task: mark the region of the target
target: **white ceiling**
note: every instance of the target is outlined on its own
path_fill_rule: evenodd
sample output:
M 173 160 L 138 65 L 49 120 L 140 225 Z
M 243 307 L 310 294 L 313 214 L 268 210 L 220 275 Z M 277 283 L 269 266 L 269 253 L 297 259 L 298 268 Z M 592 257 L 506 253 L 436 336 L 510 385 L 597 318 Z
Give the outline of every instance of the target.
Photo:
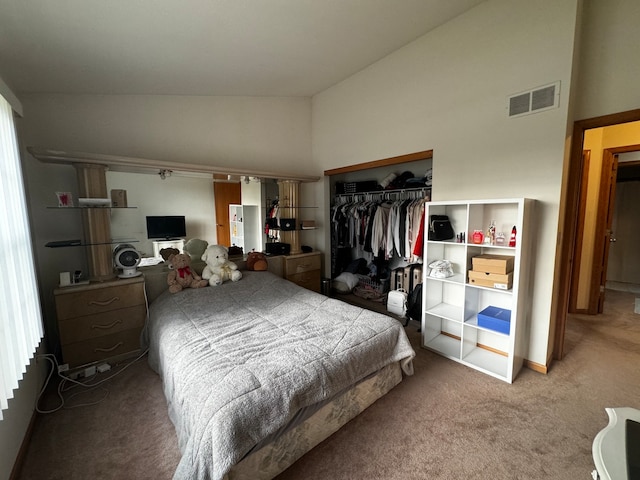
M 485 0 L 0 0 L 0 75 L 15 93 L 228 95 L 282 96 L 311 96 L 337 83 Z

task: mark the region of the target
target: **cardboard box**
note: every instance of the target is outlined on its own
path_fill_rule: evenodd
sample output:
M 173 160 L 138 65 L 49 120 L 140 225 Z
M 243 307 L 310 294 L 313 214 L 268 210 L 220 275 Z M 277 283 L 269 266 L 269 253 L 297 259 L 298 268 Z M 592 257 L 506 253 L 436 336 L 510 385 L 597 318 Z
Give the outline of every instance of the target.
M 484 254 L 472 258 L 473 270 L 479 272 L 501 274 L 507 274 L 513 271 L 514 267 L 514 257 L 505 255 L 496 255 Z
M 510 334 L 510 321 L 511 311 L 506 309 L 498 308 L 500 307 L 489 306 L 477 314 L 478 326 L 500 332 L 506 334 Z
M 119 207 L 123 208 L 128 206 L 127 203 L 127 194 L 126 190 L 118 189 L 112 189 L 110 193 L 111 193 L 111 205 L 114 207 Z
M 508 290 L 512 288 L 513 279 L 513 275 L 512 271 L 507 274 L 485 273 L 471 270 L 468 272 L 469 278 L 469 283 L 473 285 L 494 288 L 504 290 Z

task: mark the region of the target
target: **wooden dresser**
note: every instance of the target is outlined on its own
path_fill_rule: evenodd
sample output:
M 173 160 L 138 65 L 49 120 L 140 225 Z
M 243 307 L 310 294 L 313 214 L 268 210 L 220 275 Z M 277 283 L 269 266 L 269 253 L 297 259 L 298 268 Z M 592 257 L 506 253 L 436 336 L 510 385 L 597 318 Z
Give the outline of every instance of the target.
M 321 289 L 322 256 L 322 252 L 313 252 L 309 253 L 299 253 L 291 255 L 276 255 L 267 257 L 267 262 L 269 265 L 269 271 L 274 274 L 285 278 L 290 281 L 310 290 L 320 293 Z
M 320 293 L 321 287 L 321 252 L 312 252 L 310 253 L 305 253 L 282 256 L 284 264 L 284 278 L 305 288 Z
M 145 322 L 147 312 L 144 289 L 144 276 L 114 280 L 56 289 L 54 293 L 63 361 L 72 367 L 88 364 L 114 357 L 122 358 L 140 352 L 140 334 Z

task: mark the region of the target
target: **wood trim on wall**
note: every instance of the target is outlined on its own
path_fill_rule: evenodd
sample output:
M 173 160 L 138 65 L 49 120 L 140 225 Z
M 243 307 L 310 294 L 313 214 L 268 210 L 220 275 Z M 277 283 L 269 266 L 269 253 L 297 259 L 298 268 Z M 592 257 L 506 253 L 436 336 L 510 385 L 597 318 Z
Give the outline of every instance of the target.
M 546 374 L 548 373 L 548 366 L 544 365 L 524 359 L 524 366 L 534 371 L 539 373 Z
M 35 424 L 37 417 L 37 413 L 34 411 L 29 422 L 27 429 L 15 460 L 14 465 L 10 474 L 9 480 L 17 480 L 20 476 L 23 464 L 26 457 L 27 450 L 31 441 L 33 434 Z
M 389 166 L 404 163 L 429 159 L 433 158 L 433 150 L 428 150 L 419 152 L 373 161 L 348 166 L 323 171 L 325 176 L 329 176 L 354 172 L 374 168 Z

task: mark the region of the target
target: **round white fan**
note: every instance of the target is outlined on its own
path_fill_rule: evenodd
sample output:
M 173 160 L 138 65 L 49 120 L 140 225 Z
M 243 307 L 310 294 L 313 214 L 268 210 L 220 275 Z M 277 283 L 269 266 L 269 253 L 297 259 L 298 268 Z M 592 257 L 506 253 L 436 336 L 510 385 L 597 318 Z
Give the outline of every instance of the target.
M 120 278 L 127 278 L 139 276 L 143 273 L 138 271 L 135 268 L 141 263 L 141 257 L 137 250 L 131 244 L 119 244 L 114 250 L 114 262 L 117 268 L 122 269 L 122 273 L 117 276 Z

